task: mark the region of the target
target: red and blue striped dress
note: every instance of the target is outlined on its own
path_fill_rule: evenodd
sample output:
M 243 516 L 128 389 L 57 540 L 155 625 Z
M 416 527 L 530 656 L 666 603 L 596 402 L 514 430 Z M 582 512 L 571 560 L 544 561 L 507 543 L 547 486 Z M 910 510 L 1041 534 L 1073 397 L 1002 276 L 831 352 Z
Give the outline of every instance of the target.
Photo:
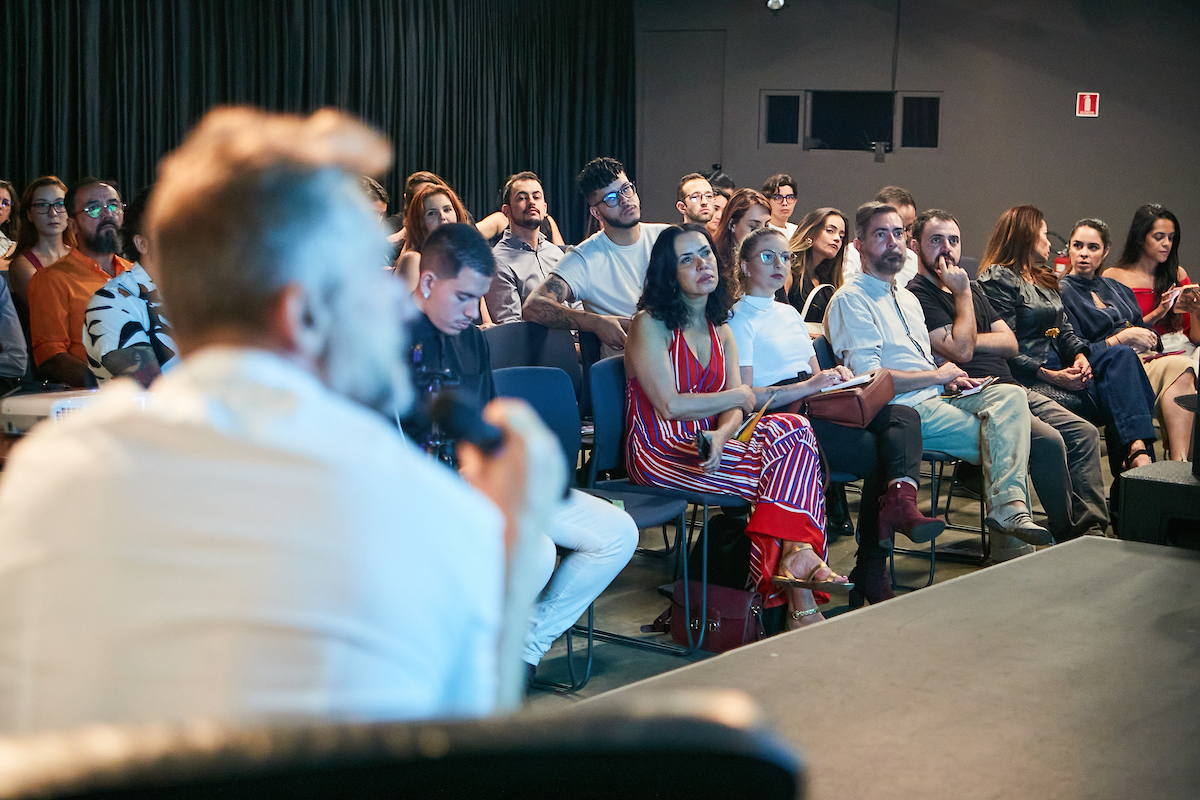
M 705 474 L 695 444 L 696 432 L 716 428 L 716 416 L 694 420 L 668 420 L 660 417 L 635 378 L 628 381 L 625 461 L 630 480 L 640 484 L 739 496 L 754 504 L 747 531 L 752 541 L 750 582 L 763 596 L 767 608 L 785 603 L 785 594 L 769 582 L 777 569 L 782 540 L 810 543 L 822 558 L 826 557 L 825 512 L 820 460 L 814 433 L 806 418 L 795 414 L 766 414 L 755 428 L 750 442 L 729 441 L 723 449 L 719 471 Z M 702 366 L 686 343 L 681 330 L 674 330 L 669 350 L 678 393 L 712 393 L 725 389 L 725 361 L 722 343 L 715 327 L 710 322 L 711 358 L 707 367 Z

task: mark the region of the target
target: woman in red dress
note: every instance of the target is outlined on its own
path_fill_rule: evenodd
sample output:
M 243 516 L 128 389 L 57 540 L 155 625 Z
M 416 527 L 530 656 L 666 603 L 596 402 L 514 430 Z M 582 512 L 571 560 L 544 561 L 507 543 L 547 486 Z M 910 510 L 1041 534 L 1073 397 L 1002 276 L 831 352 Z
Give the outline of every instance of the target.
M 710 237 L 701 225 L 670 227 L 661 234 L 652 251 L 644 290 L 626 342 L 627 400 L 626 466 L 631 480 L 642 484 L 740 496 L 754 504 L 746 533 L 752 538 L 750 581 L 763 596 L 765 608 L 789 604 L 789 628 L 822 619 L 817 605 L 828 601 L 828 589 L 848 587 L 845 578 L 834 573 L 826 564 L 825 514 L 820 459 L 813 430 L 803 415 L 785 414 L 763 416 L 746 443 L 733 437 L 756 403 L 752 389 L 741 383 L 734 337 L 725 323 L 734 300 L 732 286 L 718 260 Z M 711 455 L 701 458 L 697 437 L 709 440 Z

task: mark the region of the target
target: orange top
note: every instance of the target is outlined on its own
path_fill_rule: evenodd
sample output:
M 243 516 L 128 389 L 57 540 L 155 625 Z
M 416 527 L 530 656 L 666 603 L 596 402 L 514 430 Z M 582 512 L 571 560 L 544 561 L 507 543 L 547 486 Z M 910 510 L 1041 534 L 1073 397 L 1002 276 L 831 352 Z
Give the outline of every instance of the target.
M 60 353 L 68 353 L 86 363 L 87 355 L 82 339 L 85 310 L 92 295 L 112 278 L 93 260 L 75 248 L 61 260 L 36 272 L 29 282 L 27 291 L 30 314 L 30 336 L 34 361 L 39 366 L 48 359 Z M 115 275 L 124 272 L 131 266 L 129 261 L 113 256 Z

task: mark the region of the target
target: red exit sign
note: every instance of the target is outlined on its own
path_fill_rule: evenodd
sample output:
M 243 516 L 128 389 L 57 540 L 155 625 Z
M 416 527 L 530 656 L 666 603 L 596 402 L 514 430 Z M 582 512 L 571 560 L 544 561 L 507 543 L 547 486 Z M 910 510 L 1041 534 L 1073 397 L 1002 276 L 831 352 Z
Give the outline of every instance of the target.
M 1077 94 L 1076 117 L 1098 117 L 1099 93 L 1086 93 L 1082 92 Z

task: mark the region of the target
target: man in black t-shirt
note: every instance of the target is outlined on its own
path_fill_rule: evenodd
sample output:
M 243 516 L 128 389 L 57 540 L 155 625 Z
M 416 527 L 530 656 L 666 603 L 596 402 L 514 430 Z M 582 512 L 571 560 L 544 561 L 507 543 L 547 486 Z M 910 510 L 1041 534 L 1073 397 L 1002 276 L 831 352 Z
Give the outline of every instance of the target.
M 937 209 L 924 212 L 916 218 L 910 247 L 918 255 L 919 271 L 907 287 L 921 302 L 934 354 L 943 361 L 952 361 L 972 377 L 996 377 L 998 382 L 1017 384 L 1006 360 L 1017 354 L 1018 345 L 1014 334 L 958 265 L 961 249 L 959 226 L 951 214 Z M 1099 458 L 1099 436 L 1096 427 L 1039 392 L 1027 390 L 1032 421 L 1029 475 L 1048 518 L 1048 527 L 1057 542 L 1089 533 L 1102 535 L 1109 522 Z

